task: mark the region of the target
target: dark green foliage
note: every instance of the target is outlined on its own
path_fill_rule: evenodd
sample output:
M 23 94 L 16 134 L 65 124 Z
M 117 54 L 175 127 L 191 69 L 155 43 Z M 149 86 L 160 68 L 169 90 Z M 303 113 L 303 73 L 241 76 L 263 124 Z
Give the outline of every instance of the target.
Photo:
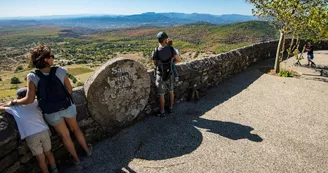
M 291 72 L 287 70 L 281 70 L 278 75 L 282 77 L 293 77 L 293 76 L 292 72 Z
M 15 69 L 15 73 L 16 72 L 20 71 L 24 69 L 23 66 L 19 66 Z
M 11 80 L 11 84 L 17 84 L 21 83 L 19 79 L 16 77 L 12 77 Z
M 78 81 L 74 76 L 68 73 L 68 77 L 71 79 L 74 84 Z

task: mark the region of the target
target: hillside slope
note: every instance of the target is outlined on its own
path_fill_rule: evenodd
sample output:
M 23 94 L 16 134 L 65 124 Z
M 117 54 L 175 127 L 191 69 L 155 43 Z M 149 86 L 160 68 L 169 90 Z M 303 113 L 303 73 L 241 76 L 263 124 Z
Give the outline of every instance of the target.
M 111 31 L 93 35 L 88 36 L 92 39 L 99 41 L 116 41 L 123 40 L 127 41 L 138 40 L 156 40 L 156 34 L 160 31 L 164 31 L 168 33 L 169 37 L 175 40 L 189 43 L 191 47 L 196 47 L 200 46 L 201 50 L 206 50 L 215 46 L 225 44 L 236 44 L 248 42 L 258 42 L 264 40 L 270 40 L 277 39 L 278 35 L 278 31 L 273 27 L 266 22 L 258 21 L 247 21 L 249 22 L 234 23 L 234 24 L 219 26 L 204 22 L 189 24 L 181 26 L 171 27 L 167 28 L 153 27 L 147 27 L 131 29 L 124 29 Z M 185 46 L 177 44 L 180 46 L 185 47 Z
M 122 56 L 133 58 L 141 63 L 148 68 L 153 68 L 150 57 L 151 53 L 158 44 L 156 34 L 160 31 L 165 31 L 174 41 L 174 46 L 180 50 L 182 61 L 189 61 L 195 59 L 209 56 L 215 54 L 225 52 L 254 43 L 264 40 L 276 39 L 278 32 L 266 22 L 254 21 L 219 26 L 204 22 L 193 23 L 181 26 L 167 27 L 147 27 L 106 31 L 96 30 L 91 30 L 87 28 L 55 28 L 47 26 L 16 28 L 0 28 L 0 91 L 0 102 L 13 99 L 16 88 L 26 86 L 25 77 L 32 69 L 28 68 L 28 63 L 25 55 L 29 49 L 39 44 L 49 44 L 58 64 L 65 67 L 77 80 L 73 85 L 78 86 L 82 85 L 95 69 L 109 59 Z M 16 77 L 23 83 L 17 84 L 11 84 L 11 77 Z

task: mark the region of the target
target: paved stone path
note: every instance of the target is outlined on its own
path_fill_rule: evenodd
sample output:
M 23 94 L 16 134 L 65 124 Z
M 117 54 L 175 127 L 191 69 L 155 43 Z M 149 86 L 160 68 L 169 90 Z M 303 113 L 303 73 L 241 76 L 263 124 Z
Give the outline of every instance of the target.
M 176 114 L 166 118 L 150 117 L 122 131 L 114 137 L 95 144 L 95 153 L 90 157 L 84 157 L 80 165 L 67 168 L 60 172 L 100 173 L 109 172 L 148 172 L 152 173 L 165 172 L 170 173 L 174 172 L 179 173 L 186 172 L 190 173 L 209 172 L 322 172 L 328 172 L 328 83 L 321 81 L 304 78 L 299 79 L 293 78 L 283 78 L 261 73 L 258 66 L 272 66 L 272 59 L 254 66 L 226 81 L 222 84 L 212 89 L 198 102 L 183 102 L 176 105 Z M 328 51 L 320 51 L 320 55 L 315 52 L 317 65 L 328 65 L 327 56 Z M 315 69 L 304 69 L 315 73 Z

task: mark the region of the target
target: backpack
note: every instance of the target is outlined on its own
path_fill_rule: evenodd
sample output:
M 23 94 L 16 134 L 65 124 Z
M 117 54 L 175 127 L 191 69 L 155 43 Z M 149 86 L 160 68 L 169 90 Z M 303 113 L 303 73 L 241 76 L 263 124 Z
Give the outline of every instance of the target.
M 39 106 L 43 114 L 49 114 L 60 111 L 66 109 L 70 106 L 71 106 L 71 102 L 73 103 L 71 96 L 66 88 L 60 80 L 56 75 L 56 71 L 58 67 L 52 67 L 48 76 L 44 75 L 41 71 L 37 70 L 35 70 L 34 74 L 36 74 L 40 79 L 38 83 L 37 89 L 36 93 Z
M 173 74 L 172 71 L 173 71 L 172 68 L 172 57 L 168 60 L 167 61 L 163 61 L 158 58 L 158 47 L 156 47 L 155 50 L 155 56 L 156 56 L 158 61 L 160 62 L 157 63 L 158 73 L 159 71 L 159 76 L 161 76 L 163 81 L 167 81 L 171 76 Z M 175 51 L 173 47 L 171 46 L 169 46 L 171 50 L 171 55 L 173 56 Z

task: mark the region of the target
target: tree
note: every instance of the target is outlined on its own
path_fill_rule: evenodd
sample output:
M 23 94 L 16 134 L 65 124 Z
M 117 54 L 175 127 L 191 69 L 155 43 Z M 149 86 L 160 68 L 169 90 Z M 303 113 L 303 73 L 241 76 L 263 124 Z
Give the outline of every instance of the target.
M 253 4 L 255 8 L 251 10 L 253 14 L 267 21 L 280 29 L 280 37 L 277 49 L 275 64 L 274 68 L 277 74 L 281 68 L 279 67 L 282 56 L 286 49 L 285 44 L 285 39 L 290 33 L 292 36 L 291 44 L 289 48 L 289 53 L 294 48 L 298 48 L 300 43 L 300 39 L 310 39 L 316 42 L 323 38 L 328 37 L 328 9 L 327 0 L 261 0 L 245 0 Z M 298 39 L 294 42 L 294 38 Z

